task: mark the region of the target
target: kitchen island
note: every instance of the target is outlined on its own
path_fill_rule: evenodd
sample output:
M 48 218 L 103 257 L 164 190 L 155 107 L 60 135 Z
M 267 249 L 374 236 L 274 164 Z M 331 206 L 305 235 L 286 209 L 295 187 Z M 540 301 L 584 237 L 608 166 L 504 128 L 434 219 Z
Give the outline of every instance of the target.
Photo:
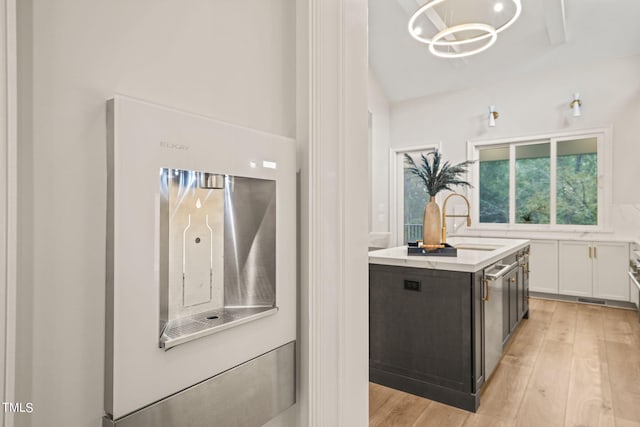
M 447 242 L 459 249 L 456 257 L 407 255 L 407 246 L 369 252 L 370 288 L 370 381 L 474 412 L 480 404 L 479 393 L 485 380 L 485 300 L 488 296 L 489 282 L 485 280 L 485 271 L 495 266 L 511 265 L 512 280 L 506 282 L 505 292 L 500 293 L 501 320 L 499 326 L 504 328 L 501 344 L 506 341 L 521 319 L 528 316 L 527 289 L 528 266 L 525 262 L 529 241 L 520 239 L 455 238 Z

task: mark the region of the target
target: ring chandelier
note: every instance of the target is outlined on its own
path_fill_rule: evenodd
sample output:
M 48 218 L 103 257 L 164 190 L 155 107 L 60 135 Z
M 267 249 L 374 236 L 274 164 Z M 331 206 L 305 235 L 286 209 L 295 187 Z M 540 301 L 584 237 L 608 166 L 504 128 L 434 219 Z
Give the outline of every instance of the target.
M 414 25 L 418 19 L 424 12 L 447 0 L 432 0 L 420 7 L 411 17 L 408 24 L 408 30 L 411 36 L 419 42 L 428 44 L 430 52 L 434 55 L 446 58 L 460 58 L 476 54 L 485 50 L 492 46 L 495 42 L 497 38 L 497 34 L 503 31 L 512 25 L 518 18 L 522 12 L 521 0 L 510 0 L 514 3 L 516 10 L 512 17 L 502 25 L 496 28 L 488 24 L 480 23 L 468 23 L 445 28 L 431 38 L 423 37 L 421 31 Z M 488 39 L 485 44 L 476 49 L 457 52 L 453 52 L 438 50 L 435 46 L 443 46 L 448 47 L 462 45 L 480 41 Z M 473 37 L 463 39 L 447 40 L 445 38 L 450 35 L 457 34 L 472 30 L 481 31 L 481 34 Z

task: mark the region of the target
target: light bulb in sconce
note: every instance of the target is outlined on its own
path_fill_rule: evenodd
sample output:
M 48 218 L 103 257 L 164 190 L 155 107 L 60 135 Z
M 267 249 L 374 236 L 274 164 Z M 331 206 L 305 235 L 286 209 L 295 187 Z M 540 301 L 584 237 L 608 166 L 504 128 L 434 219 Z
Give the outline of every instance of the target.
M 489 108 L 489 127 L 495 127 L 496 125 L 496 120 L 499 116 L 499 115 L 497 111 L 495 111 L 495 106 L 493 105 L 492 104 Z
M 582 104 L 580 98 L 580 94 L 578 93 L 574 93 L 573 95 L 573 99 L 570 104 L 570 107 L 573 111 L 573 117 L 580 117 L 581 115 L 581 106 Z

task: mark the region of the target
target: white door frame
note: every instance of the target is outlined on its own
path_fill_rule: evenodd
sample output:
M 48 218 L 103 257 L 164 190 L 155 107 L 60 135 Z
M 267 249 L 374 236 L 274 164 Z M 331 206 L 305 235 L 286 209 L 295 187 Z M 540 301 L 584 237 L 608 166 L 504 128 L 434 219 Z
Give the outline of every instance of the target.
M 17 78 L 16 33 L 16 0 L 3 0 L 0 4 L 0 20 L 3 30 L 0 36 L 0 186 L 0 308 L 0 364 L 2 368 L 0 375 L 0 384 L 2 388 L 2 402 L 15 402 L 15 353 L 16 331 L 16 291 L 17 213 Z M 4 405 L 0 410 L 0 426 L 13 427 L 13 415 L 4 412 Z
M 364 427 L 368 425 L 368 227 L 367 220 L 368 198 L 368 114 L 367 91 L 368 62 L 367 55 L 367 0 L 301 0 L 304 15 L 301 19 L 309 38 L 299 53 L 303 52 L 302 76 L 297 77 L 305 83 L 297 85 L 306 93 L 299 100 L 298 111 L 305 111 L 306 117 L 298 121 L 308 125 L 304 135 L 299 138 L 301 145 L 301 234 L 301 426 Z

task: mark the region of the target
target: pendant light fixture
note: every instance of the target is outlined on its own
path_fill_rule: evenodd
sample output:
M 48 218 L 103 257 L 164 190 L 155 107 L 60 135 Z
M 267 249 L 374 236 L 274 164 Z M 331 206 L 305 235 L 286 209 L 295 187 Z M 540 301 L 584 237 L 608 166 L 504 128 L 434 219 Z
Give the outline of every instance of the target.
M 513 4 L 515 8 L 513 15 L 505 22 L 501 26 L 495 27 L 487 23 L 478 22 L 464 23 L 443 28 L 436 34 L 430 37 L 426 35 L 421 27 L 416 25 L 416 22 L 420 17 L 431 9 L 448 0 L 431 0 L 416 10 L 409 20 L 408 25 L 408 30 L 410 34 L 416 41 L 429 45 L 429 50 L 433 55 L 446 58 L 458 58 L 473 55 L 481 52 L 492 46 L 495 42 L 497 38 L 497 34 L 509 28 L 518 18 L 522 11 L 521 0 L 510 0 Z M 436 48 L 436 46 L 443 46 L 449 48 L 479 42 L 487 39 L 486 43 L 477 48 L 469 50 L 459 49 L 452 51 L 446 51 Z M 504 10 L 504 3 L 497 1 L 493 7 L 493 12 L 500 13 Z M 460 34 L 469 31 L 481 32 L 480 34 L 466 38 L 459 38 Z

